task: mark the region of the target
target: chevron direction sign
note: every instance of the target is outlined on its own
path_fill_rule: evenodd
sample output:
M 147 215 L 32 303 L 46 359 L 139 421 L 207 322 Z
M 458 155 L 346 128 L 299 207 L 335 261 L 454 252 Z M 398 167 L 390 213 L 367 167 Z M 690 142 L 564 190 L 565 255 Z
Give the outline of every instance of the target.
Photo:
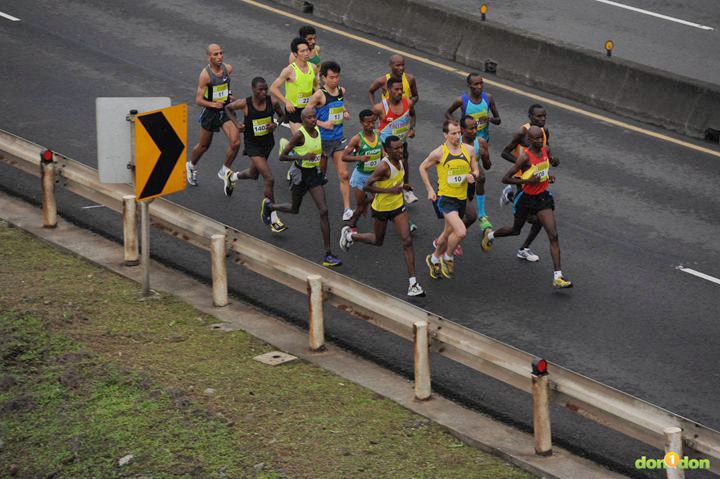
M 135 180 L 137 201 L 147 200 L 179 191 L 184 190 L 186 186 L 185 160 L 187 149 L 187 104 L 180 104 L 168 108 L 147 112 L 137 115 L 135 123 L 135 149 L 136 175 Z

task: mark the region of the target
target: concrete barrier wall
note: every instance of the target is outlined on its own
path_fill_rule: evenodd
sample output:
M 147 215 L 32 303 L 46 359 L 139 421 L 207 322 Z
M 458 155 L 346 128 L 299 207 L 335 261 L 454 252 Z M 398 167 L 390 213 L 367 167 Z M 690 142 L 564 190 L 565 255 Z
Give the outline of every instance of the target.
M 707 128 L 720 129 L 720 87 L 617 58 L 607 58 L 604 54 L 587 50 L 508 28 L 492 22 L 482 22 L 457 10 L 440 8 L 420 0 L 310 0 L 315 17 L 331 21 L 464 64 L 481 71 L 487 58 L 498 63 L 496 77 L 524 84 L 616 113 L 695 137 L 703 137 Z M 274 0 L 280 4 L 300 11 L 305 3 L 301 0 Z

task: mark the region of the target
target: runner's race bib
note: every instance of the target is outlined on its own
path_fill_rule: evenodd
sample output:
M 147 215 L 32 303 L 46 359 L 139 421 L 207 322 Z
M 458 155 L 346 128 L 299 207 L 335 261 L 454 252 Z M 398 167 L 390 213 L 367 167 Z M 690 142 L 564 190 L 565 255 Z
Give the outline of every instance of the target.
M 212 101 L 224 102 L 228 99 L 229 95 L 229 84 L 221 84 L 223 85 L 212 86 Z
M 549 163 L 550 162 L 546 161 L 536 165 L 536 170 L 535 174 L 540 180 L 540 182 L 545 182 L 549 180 Z
M 329 115 L 328 120 L 332 122 L 335 125 L 339 125 L 343 123 L 343 115 L 344 111 L 343 107 L 333 107 L 329 109 Z
M 460 185 L 466 182 L 467 178 L 467 175 L 461 171 L 452 169 L 448 171 L 447 183 L 450 185 Z
M 300 96 L 297 101 L 298 105 L 303 107 L 307 105 L 308 104 L 310 100 L 310 96 L 304 97 Z
M 254 119 L 252 121 L 252 125 L 254 136 L 258 137 L 263 136 L 269 134 L 269 128 L 272 121 L 272 117 L 264 117 L 266 118 Z
M 371 160 L 364 162 L 364 169 L 367 170 L 372 170 L 376 169 L 379 164 L 381 160 L 379 159 L 373 159 L 375 160 Z

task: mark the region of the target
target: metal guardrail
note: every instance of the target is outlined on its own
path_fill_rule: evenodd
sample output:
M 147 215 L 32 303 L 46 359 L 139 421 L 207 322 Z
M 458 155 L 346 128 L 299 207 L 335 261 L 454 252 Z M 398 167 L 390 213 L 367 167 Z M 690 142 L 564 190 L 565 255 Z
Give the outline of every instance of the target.
M 529 393 L 533 391 L 532 355 L 441 317 L 242 232 L 229 226 L 164 199 L 157 199 L 152 203 L 151 224 L 167 233 L 209 251 L 212 235 L 225 235 L 231 259 L 239 265 L 302 293 L 309 294 L 308 276 L 321 276 L 325 302 L 413 342 L 416 322 L 427 321 L 430 350 L 486 375 Z M 702 457 L 711 459 L 711 471 L 720 474 L 720 432 L 552 363 L 549 378 L 550 400 L 591 420 L 659 449 L 664 449 L 666 442 L 665 430 L 670 427 L 681 427 L 684 452 L 693 452 Z M 70 191 L 119 212 L 123 211 L 123 196 L 134 194 L 129 185 L 110 185 L 100 183 L 95 169 L 56 153 L 55 158 L 56 183 Z M 42 147 L 0 129 L 0 161 L 33 175 L 40 176 Z

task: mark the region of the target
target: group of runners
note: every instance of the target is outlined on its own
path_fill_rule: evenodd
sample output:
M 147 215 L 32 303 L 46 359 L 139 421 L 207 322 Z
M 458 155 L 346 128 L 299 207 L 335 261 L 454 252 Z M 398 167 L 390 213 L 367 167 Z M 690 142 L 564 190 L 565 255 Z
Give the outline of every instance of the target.
M 323 266 L 336 267 L 343 262 L 332 253 L 330 225 L 325 190 L 329 160 L 337 172 L 343 208 L 339 247 L 346 252 L 355 242 L 382 246 L 388 222 L 392 222 L 400 237 L 408 273 L 408 296 L 426 295 L 416 278 L 412 233 L 416 228 L 408 216 L 407 205 L 419 201 L 410 182 L 408 139 L 415 137 L 415 106 L 419 100 L 416 78 L 405 71 L 404 57 L 393 54 L 389 59 L 389 71 L 372 82 L 368 90 L 369 107 L 359 112 L 360 131 L 346 141 L 345 124 L 351 117 L 345 100 L 346 90 L 340 85 L 341 67 L 336 61 L 322 62 L 315 29 L 304 25 L 290 45 L 288 64 L 270 84 L 262 77 L 252 78 L 250 96 L 234 98 L 229 83 L 234 68 L 224 62 L 222 48 L 215 43 L 207 47 L 208 65 L 200 72 L 195 100 L 201 108 L 199 143 L 193 147 L 186 169 L 188 184 L 198 186 L 197 164 L 212 142 L 213 134 L 222 130 L 229 140 L 224 162 L 218 173 L 226 195 L 231 196 L 238 180 L 263 178 L 264 187 L 260 207 L 261 220 L 275 234 L 288 229 L 277 213 L 297 214 L 308 192 L 319 212 L 324 251 Z M 516 257 L 535 263 L 540 258 L 529 247 L 542 228 L 547 231 L 554 268 L 553 287 L 568 288 L 573 284 L 563 277 L 552 195 L 547 188 L 556 179 L 548 170 L 560 163 L 550 152 L 545 109 L 537 103 L 529 107 L 528 120 L 513 136 L 501 155 L 513 165 L 503 177 L 502 205 L 513 203 L 513 225 L 494 230 L 485 209 L 485 171 L 492 167 L 488 149 L 490 123 L 498 126 L 502 122 L 492 95 L 485 91 L 481 75 L 472 72 L 467 78 L 467 91 L 453 100 L 446 112 L 442 129 L 445 141 L 429 153 L 417 170 L 431 203 L 444 226 L 425 259 L 430 279 L 454 278 L 456 257 L 462 255 L 462 243 L 472 225 L 477 222 L 482 233 L 481 249 L 488 252 L 497 238 L 519 235 L 525 223 L 531 223 L 531 230 Z M 289 204 L 275 201 L 275 180 L 267 162 L 275 145 L 275 129 L 286 122 L 292 136 L 279 140 L 278 160 L 290 163 L 287 174 L 291 195 Z M 233 161 L 244 144 L 243 153 L 251 159 L 249 167 L 239 172 L 232 169 Z M 369 211 L 374 221 L 372 231 L 358 232 L 358 220 Z M 430 179 L 429 169 L 437 172 L 437 188 Z

